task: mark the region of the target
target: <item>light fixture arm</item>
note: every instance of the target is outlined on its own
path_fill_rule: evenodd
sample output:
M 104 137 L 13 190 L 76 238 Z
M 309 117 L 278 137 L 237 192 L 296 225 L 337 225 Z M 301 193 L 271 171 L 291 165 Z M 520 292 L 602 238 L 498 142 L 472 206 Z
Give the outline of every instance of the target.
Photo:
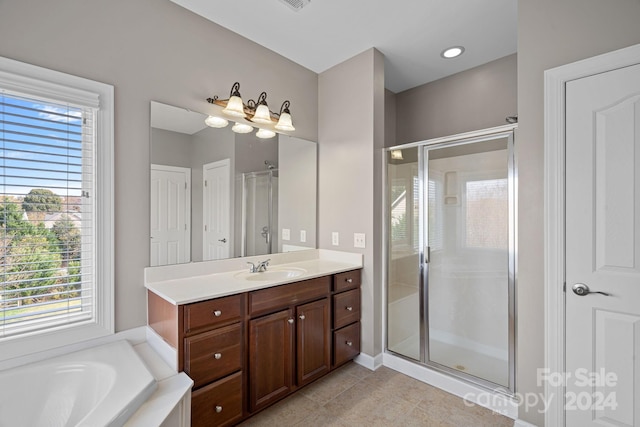
M 290 106 L 290 102 L 289 100 L 285 100 L 282 105 L 280 109 L 279 116 L 280 116 L 284 113 L 290 114 L 289 108 Z
M 257 103 L 257 105 L 263 105 L 267 106 L 266 98 L 267 96 L 266 92 L 262 92 L 259 96 Z
M 240 85 L 239 82 L 235 82 L 232 87 L 230 93 L 230 99 L 232 96 L 236 96 L 241 98 L 241 96 L 239 92 Z

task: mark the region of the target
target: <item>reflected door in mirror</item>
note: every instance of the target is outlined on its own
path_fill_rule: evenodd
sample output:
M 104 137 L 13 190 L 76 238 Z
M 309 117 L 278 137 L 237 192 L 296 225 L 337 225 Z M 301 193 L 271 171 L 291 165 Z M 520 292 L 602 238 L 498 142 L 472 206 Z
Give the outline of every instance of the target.
M 151 165 L 151 256 L 150 265 L 154 266 L 190 262 L 190 199 L 191 187 L 190 182 L 191 172 L 189 168 L 161 165 Z
M 216 260 L 229 258 L 230 254 L 231 235 L 230 230 L 230 212 L 231 208 L 230 189 L 230 158 L 203 165 L 203 204 L 204 208 L 203 215 L 204 222 L 203 249 L 203 260 Z

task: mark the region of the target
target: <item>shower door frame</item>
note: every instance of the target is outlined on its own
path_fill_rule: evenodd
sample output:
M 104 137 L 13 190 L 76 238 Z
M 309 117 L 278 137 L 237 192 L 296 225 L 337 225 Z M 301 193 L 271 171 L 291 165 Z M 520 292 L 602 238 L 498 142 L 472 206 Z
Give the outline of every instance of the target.
M 515 292 L 517 265 L 517 175 L 514 149 L 516 124 L 512 124 L 454 135 L 385 148 L 385 152 L 418 147 L 419 205 L 419 225 L 418 242 L 419 283 L 420 357 L 419 361 L 389 349 L 388 334 L 388 318 L 385 322 L 385 350 L 396 356 L 495 392 L 510 396 L 515 395 L 515 375 L 516 321 Z M 507 138 L 508 166 L 507 176 L 509 197 L 508 266 L 508 327 L 509 383 L 508 387 L 429 361 L 428 348 L 429 339 L 428 304 L 428 265 L 425 261 L 427 250 L 427 193 L 426 178 L 428 160 L 424 154 L 428 150 L 465 144 L 478 143 L 499 138 Z M 384 311 L 388 317 L 388 299 L 389 245 L 385 242 L 384 249 L 386 286 Z M 385 236 L 390 236 L 389 218 L 385 218 Z M 385 160 L 384 174 L 385 192 L 388 192 Z M 387 200 L 387 193 L 382 200 Z

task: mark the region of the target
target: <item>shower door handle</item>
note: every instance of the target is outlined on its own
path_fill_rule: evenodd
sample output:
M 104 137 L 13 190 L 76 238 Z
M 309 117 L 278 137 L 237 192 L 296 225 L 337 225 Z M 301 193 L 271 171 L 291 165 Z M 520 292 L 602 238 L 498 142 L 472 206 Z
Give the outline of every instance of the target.
M 430 262 L 430 246 L 425 246 L 424 255 L 424 262 L 425 264 L 429 264 Z

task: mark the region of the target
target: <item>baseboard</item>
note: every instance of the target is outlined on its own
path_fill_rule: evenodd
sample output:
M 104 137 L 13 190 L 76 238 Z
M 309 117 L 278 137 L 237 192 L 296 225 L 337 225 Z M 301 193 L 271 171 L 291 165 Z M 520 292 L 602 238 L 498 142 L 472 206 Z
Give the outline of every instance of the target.
M 354 362 L 370 370 L 374 371 L 378 369 L 379 367 L 383 366 L 383 354 L 379 354 L 373 357 L 364 353 L 360 353 L 354 360 Z
M 529 423 L 520 419 L 516 419 L 514 423 L 514 427 L 537 427 L 536 425 Z

